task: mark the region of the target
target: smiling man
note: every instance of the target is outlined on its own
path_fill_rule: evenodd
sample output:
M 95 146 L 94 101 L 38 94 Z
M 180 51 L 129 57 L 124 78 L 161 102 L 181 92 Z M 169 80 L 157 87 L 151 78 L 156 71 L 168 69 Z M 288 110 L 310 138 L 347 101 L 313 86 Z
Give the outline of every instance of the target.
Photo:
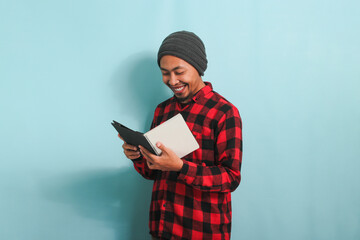
M 207 61 L 204 44 L 198 36 L 191 32 L 181 31 L 170 34 L 162 43 L 158 52 L 158 61 L 162 74 L 162 81 L 173 91 L 174 96 L 158 105 L 155 112 L 151 128 L 155 127 L 179 113 L 181 113 L 200 146 L 200 148 L 181 159 L 176 156 L 173 151 L 162 144 L 156 143 L 163 153 L 159 156 L 155 156 L 141 146 L 134 146 L 124 143 L 123 147 L 125 155 L 133 161 L 135 169 L 144 177 L 154 181 L 150 210 L 150 233 L 153 239 L 230 239 L 232 210 L 231 205 L 231 192 L 235 190 L 240 182 L 240 172 L 242 157 L 242 125 L 239 113 L 236 107 L 219 94 L 213 91 L 211 83 L 202 81 L 202 77 L 207 67 Z
M 181 103 L 185 103 L 189 102 L 194 95 L 201 89 L 205 86 L 205 84 L 196 69 L 191 65 L 185 61 L 180 58 L 170 55 L 166 55 L 161 57 L 160 64 L 160 68 L 162 72 L 163 77 L 163 81 L 174 93 L 177 99 Z

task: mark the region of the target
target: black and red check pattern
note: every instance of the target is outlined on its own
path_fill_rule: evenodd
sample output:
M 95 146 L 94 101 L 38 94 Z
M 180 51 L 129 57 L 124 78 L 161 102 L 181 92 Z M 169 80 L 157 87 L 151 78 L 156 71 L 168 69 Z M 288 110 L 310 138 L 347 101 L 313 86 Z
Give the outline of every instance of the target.
M 150 233 L 162 239 L 230 239 L 232 209 L 231 211 L 231 192 L 235 190 L 240 182 L 240 172 L 242 157 L 242 124 L 238 109 L 220 95 L 212 90 L 212 85 L 207 82 L 205 87 L 197 93 L 189 104 L 182 105 L 173 97 L 158 105 L 155 111 L 152 128 L 158 125 L 180 112 L 200 145 L 199 149 L 183 158 L 183 167 L 180 172 L 150 170 L 142 157 L 134 161 L 135 169 L 145 178 L 154 180 L 153 191 L 150 212 Z

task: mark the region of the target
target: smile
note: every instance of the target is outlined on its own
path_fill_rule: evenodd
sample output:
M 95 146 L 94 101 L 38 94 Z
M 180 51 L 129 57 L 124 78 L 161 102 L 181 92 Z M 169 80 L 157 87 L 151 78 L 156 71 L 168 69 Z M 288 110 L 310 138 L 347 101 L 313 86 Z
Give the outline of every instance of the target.
M 174 93 L 180 93 L 185 89 L 185 85 L 178 87 L 171 87 L 171 89 L 172 89 Z

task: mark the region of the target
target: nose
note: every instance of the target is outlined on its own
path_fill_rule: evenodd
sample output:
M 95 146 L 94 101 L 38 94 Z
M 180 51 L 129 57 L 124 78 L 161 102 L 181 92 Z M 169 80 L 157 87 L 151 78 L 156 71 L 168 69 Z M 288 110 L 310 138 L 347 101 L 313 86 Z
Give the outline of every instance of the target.
M 178 82 L 177 78 L 176 80 L 176 75 L 173 73 L 170 74 L 169 85 L 173 86 L 177 84 Z

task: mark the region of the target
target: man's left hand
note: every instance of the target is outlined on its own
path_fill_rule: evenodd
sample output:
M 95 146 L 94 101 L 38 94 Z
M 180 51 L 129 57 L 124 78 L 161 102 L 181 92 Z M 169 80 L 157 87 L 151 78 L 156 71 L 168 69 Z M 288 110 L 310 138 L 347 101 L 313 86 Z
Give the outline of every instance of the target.
M 153 154 L 143 147 L 139 146 L 141 152 L 147 161 L 147 166 L 148 164 L 149 169 L 154 169 L 164 171 L 180 171 L 183 165 L 183 161 L 170 149 L 164 146 L 162 143 L 158 142 L 156 145 L 162 152 L 160 156 L 157 156 Z

